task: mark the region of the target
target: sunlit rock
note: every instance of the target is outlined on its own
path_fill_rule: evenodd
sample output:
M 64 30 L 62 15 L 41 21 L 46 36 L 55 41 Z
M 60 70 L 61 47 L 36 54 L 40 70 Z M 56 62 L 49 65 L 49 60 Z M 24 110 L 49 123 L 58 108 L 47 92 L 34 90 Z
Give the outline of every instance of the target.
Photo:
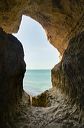
M 6 0 L 5 2 L 2 0 L 0 2 L 0 25 L 6 32 L 11 33 L 17 32 L 19 28 L 21 20 L 21 18 L 23 14 L 31 17 L 40 23 L 44 28 L 46 30 L 47 36 L 50 42 L 57 48 L 58 48 L 59 52 L 62 54 L 66 48 L 68 44 L 68 40 L 74 36 L 76 34 L 77 34 L 83 30 L 84 30 L 84 0 L 79 0 L 81 1 L 75 0 L 71 0 L 73 1 L 67 0 L 68 1 L 62 0 L 41 0 L 25 0 L 27 1 L 21 0 Z

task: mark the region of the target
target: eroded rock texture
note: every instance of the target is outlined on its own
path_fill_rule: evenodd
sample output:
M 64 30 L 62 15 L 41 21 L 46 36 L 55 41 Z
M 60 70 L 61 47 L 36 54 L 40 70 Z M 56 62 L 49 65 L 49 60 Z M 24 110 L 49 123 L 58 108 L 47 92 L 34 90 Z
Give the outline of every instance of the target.
M 67 94 L 72 101 L 77 103 L 80 107 L 84 109 L 84 67 L 83 69 L 84 63 L 84 32 L 81 33 L 77 36 L 71 39 L 69 43 L 68 48 L 65 50 L 62 61 L 57 66 L 56 65 L 52 71 L 52 80 L 53 86 L 57 86 L 56 87 L 61 89 L 62 91 L 63 92 Z
M 1 0 L 0 3 L 0 25 L 5 31 L 10 33 L 17 32 L 19 28 L 21 20 L 21 18 L 23 14 L 31 17 L 40 22 L 46 31 L 48 38 L 53 45 L 61 52 L 59 53 L 63 53 L 66 48 L 68 43 L 67 43 L 70 38 L 81 31 L 84 30 L 84 0 L 66 0 L 68 1 L 62 0 L 25 0 L 26 1 L 22 0 Z
M 23 14 L 31 17 L 39 22 L 44 28 L 47 34 L 47 36 L 49 40 L 60 52 L 63 56 L 61 63 L 58 64 L 52 71 L 52 80 L 53 86 L 57 87 L 68 96 L 70 100 L 79 104 L 80 108 L 83 108 L 84 104 L 84 72 L 83 65 L 84 67 L 84 32 L 82 32 L 84 29 L 84 0 L 0 0 L 0 27 L 5 31 L 4 33 L 0 28 L 0 104 L 0 125 L 6 123 L 6 117 L 8 121 L 10 115 L 11 115 L 12 110 L 14 112 L 15 105 L 17 106 L 20 96 L 21 98 L 23 88 L 22 83 L 25 70 L 24 56 L 23 51 L 22 45 L 20 43 L 16 38 L 11 35 L 7 34 L 5 32 L 9 33 L 17 32 L 19 28 L 21 20 Z M 4 128 L 5 127 L 7 128 L 7 124 L 6 126 L 0 126 Z M 72 40 L 69 42 L 70 38 Z M 27 120 L 28 122 L 28 118 L 26 118 Z M 74 38 L 71 37 L 76 37 Z M 21 126 L 22 128 L 22 123 Z
M 2 126 L 6 124 L 6 120 L 6 118 L 8 122 L 10 116 L 10 120 L 12 117 L 12 111 L 14 114 L 15 109 L 18 104 L 19 100 L 22 96 L 23 86 L 23 79 L 25 70 L 25 66 L 24 57 L 23 48 L 20 42 L 13 36 L 9 34 L 6 34 L 1 28 L 0 31 L 0 127 L 3 128 L 7 128 L 7 126 Z M 3 122 L 4 120 L 5 122 Z

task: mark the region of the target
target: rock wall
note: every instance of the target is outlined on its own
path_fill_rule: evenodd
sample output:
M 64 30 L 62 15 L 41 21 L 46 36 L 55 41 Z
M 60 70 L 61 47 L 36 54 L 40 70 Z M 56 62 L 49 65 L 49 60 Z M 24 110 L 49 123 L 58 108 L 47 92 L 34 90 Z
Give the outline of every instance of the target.
M 68 47 L 65 51 L 61 62 L 52 69 L 52 80 L 53 86 L 55 86 L 60 89 L 61 89 L 61 91 L 67 95 L 68 95 L 69 99 L 70 100 L 74 103 L 76 102 L 80 107 L 84 109 L 84 67 L 83 69 L 84 63 L 84 32 L 81 33 L 77 36 L 71 39 L 69 43 Z
M 22 96 L 23 86 L 23 80 L 25 69 L 24 55 L 23 48 L 21 44 L 13 35 L 7 34 L 1 29 L 0 30 L 0 127 L 3 128 L 7 128 L 6 121 L 6 118 L 8 122 L 9 117 L 11 120 L 12 116 L 12 111 L 14 114 L 15 110 L 15 109 L 19 102 L 19 100 Z M 2 126 L 5 125 L 6 125 L 6 126 Z M 5 124 L 4 122 L 5 120 Z
M 63 53 L 66 48 L 68 44 L 68 40 L 73 36 L 84 30 L 84 0 L 66 0 L 68 1 L 62 0 L 25 0 L 27 1 L 21 0 L 1 0 L 0 3 L 0 25 L 6 32 L 10 33 L 17 32 L 19 28 L 21 20 L 23 14 L 31 17 L 40 23 L 44 28 L 47 34 L 47 36 L 51 43 L 52 44 L 59 50 L 62 55 Z
M 23 88 L 22 83 L 24 75 L 25 69 L 24 57 L 22 45 L 20 43 L 16 38 L 11 35 L 5 33 L 10 33 L 17 32 L 19 28 L 21 21 L 22 15 L 26 15 L 31 17 L 39 22 L 44 28 L 46 32 L 48 38 L 51 43 L 52 44 L 58 49 L 63 57 L 61 63 L 56 66 L 55 67 L 52 71 L 52 80 L 53 86 L 60 88 L 60 90 L 69 96 L 69 97 L 72 101 L 78 103 L 82 108 L 84 105 L 84 98 L 83 100 L 84 92 L 83 94 L 84 88 L 83 84 L 84 82 L 84 72 L 83 68 L 84 64 L 83 60 L 84 58 L 84 45 L 83 47 L 84 41 L 84 29 L 84 0 L 66 0 L 68 1 L 62 0 L 25 0 L 27 1 L 21 0 L 1 0 L 0 3 L 0 27 L 6 32 L 3 32 L 1 28 L 0 31 L 0 104 L 0 124 L 5 119 L 11 114 L 12 109 L 14 109 L 14 105 L 18 106 L 17 105 L 18 102 L 20 97 L 21 97 Z M 70 38 L 72 40 L 69 42 Z

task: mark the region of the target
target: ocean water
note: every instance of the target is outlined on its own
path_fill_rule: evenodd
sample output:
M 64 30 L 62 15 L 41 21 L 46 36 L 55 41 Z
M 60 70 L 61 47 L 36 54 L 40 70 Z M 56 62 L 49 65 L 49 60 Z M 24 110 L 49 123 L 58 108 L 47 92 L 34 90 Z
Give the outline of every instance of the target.
M 40 94 L 46 90 L 47 90 L 52 87 L 51 84 L 52 86 L 51 81 L 51 71 L 49 70 L 27 70 L 25 74 L 25 76 L 23 82 L 23 87 L 25 91 L 29 94 L 33 96 L 39 95 Z

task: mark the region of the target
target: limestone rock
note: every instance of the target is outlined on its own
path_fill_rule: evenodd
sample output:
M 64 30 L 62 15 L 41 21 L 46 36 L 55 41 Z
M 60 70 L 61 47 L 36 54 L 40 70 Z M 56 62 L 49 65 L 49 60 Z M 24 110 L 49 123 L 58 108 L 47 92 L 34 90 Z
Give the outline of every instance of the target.
M 12 111 L 14 114 L 14 111 L 18 103 L 20 98 L 22 97 L 23 85 L 23 80 L 25 69 L 24 55 L 23 48 L 21 44 L 13 35 L 7 34 L 1 29 L 0 30 L 0 127 L 3 128 L 1 127 L 7 128 L 7 126 L 2 126 L 2 124 L 5 125 L 6 121 L 4 124 L 3 120 L 4 122 L 7 118 L 8 121 L 10 116 L 11 118 L 12 114 Z
M 68 81 L 69 89 L 69 93 L 73 99 L 76 99 L 77 103 L 81 104 L 80 105 L 80 107 L 84 107 L 84 97 L 83 99 L 84 95 L 84 67 L 83 69 L 84 63 L 84 32 L 81 33 L 77 36 L 72 39 L 71 40 L 69 43 L 68 47 L 64 54 L 63 59 L 63 69 L 65 73 L 66 78 Z M 66 83 L 66 87 L 67 89 L 67 85 Z
M 21 0 L 1 0 L 0 3 L 0 25 L 6 32 L 10 33 L 17 32 L 19 28 L 21 20 L 22 15 L 26 15 L 31 17 L 39 22 L 44 28 L 47 34 L 47 36 L 50 41 L 60 52 L 62 54 L 66 48 L 68 44 L 68 40 L 74 36 L 76 34 L 84 30 L 84 0 L 66 0 L 68 1 L 62 0 L 33 0 L 25 0 L 27 1 Z
M 63 92 L 69 96 L 69 101 L 71 98 L 71 101 L 76 102 L 80 107 L 84 109 L 84 97 L 83 99 L 84 95 L 84 67 L 83 69 L 84 63 L 84 32 L 81 33 L 77 36 L 70 40 L 69 44 L 67 49 L 65 50 L 64 55 L 60 64 L 54 67 L 54 69 L 52 69 L 52 82 L 53 86 L 57 86 L 56 87 L 61 89 L 62 91 Z
M 84 38 L 84 26 L 84 0 L 66 0 L 68 1 L 62 0 L 9 0 L 1 0 L 0 3 L 0 26 L 5 32 L 4 32 L 0 28 L 0 104 L 0 125 L 5 124 L 6 126 L 0 126 L 2 128 L 7 128 L 8 123 L 6 125 L 6 118 L 8 120 L 18 103 L 20 98 L 22 97 L 22 93 L 23 89 L 22 83 L 24 75 L 25 69 L 24 55 L 22 46 L 18 40 L 14 37 L 12 35 L 4 33 L 10 33 L 17 32 L 19 28 L 21 21 L 22 15 L 26 15 L 31 17 L 37 21 L 42 25 L 46 32 L 48 38 L 51 43 L 52 44 L 58 49 L 63 56 L 62 60 L 52 71 L 52 80 L 53 86 L 60 89 L 63 93 L 67 95 L 71 101 L 75 102 L 81 107 L 79 108 L 84 108 L 84 75 Z M 27 116 L 27 120 L 28 122 L 28 118 Z M 66 124 L 64 127 L 67 126 Z M 44 104 L 43 101 L 42 104 Z M 28 99 L 29 101 L 29 96 Z
M 22 104 L 21 109 L 19 113 L 17 113 L 17 115 L 13 123 L 12 128 L 14 127 L 15 128 L 84 128 L 84 120 L 81 122 L 79 122 L 79 118 L 80 112 L 77 108 L 78 107 L 74 104 L 75 105 L 71 105 L 71 103 L 67 101 L 66 97 L 64 97 L 58 89 L 54 87 L 54 88 L 49 90 L 49 91 L 45 92 L 49 95 L 49 99 L 47 99 L 51 102 L 50 103 L 48 107 L 41 107 L 37 106 L 39 107 L 30 106 L 26 104 Z
M 32 106 L 41 107 L 47 107 L 48 102 L 47 99 L 47 95 L 48 97 L 47 92 L 46 90 L 45 92 L 37 96 L 33 97 L 32 98 Z

